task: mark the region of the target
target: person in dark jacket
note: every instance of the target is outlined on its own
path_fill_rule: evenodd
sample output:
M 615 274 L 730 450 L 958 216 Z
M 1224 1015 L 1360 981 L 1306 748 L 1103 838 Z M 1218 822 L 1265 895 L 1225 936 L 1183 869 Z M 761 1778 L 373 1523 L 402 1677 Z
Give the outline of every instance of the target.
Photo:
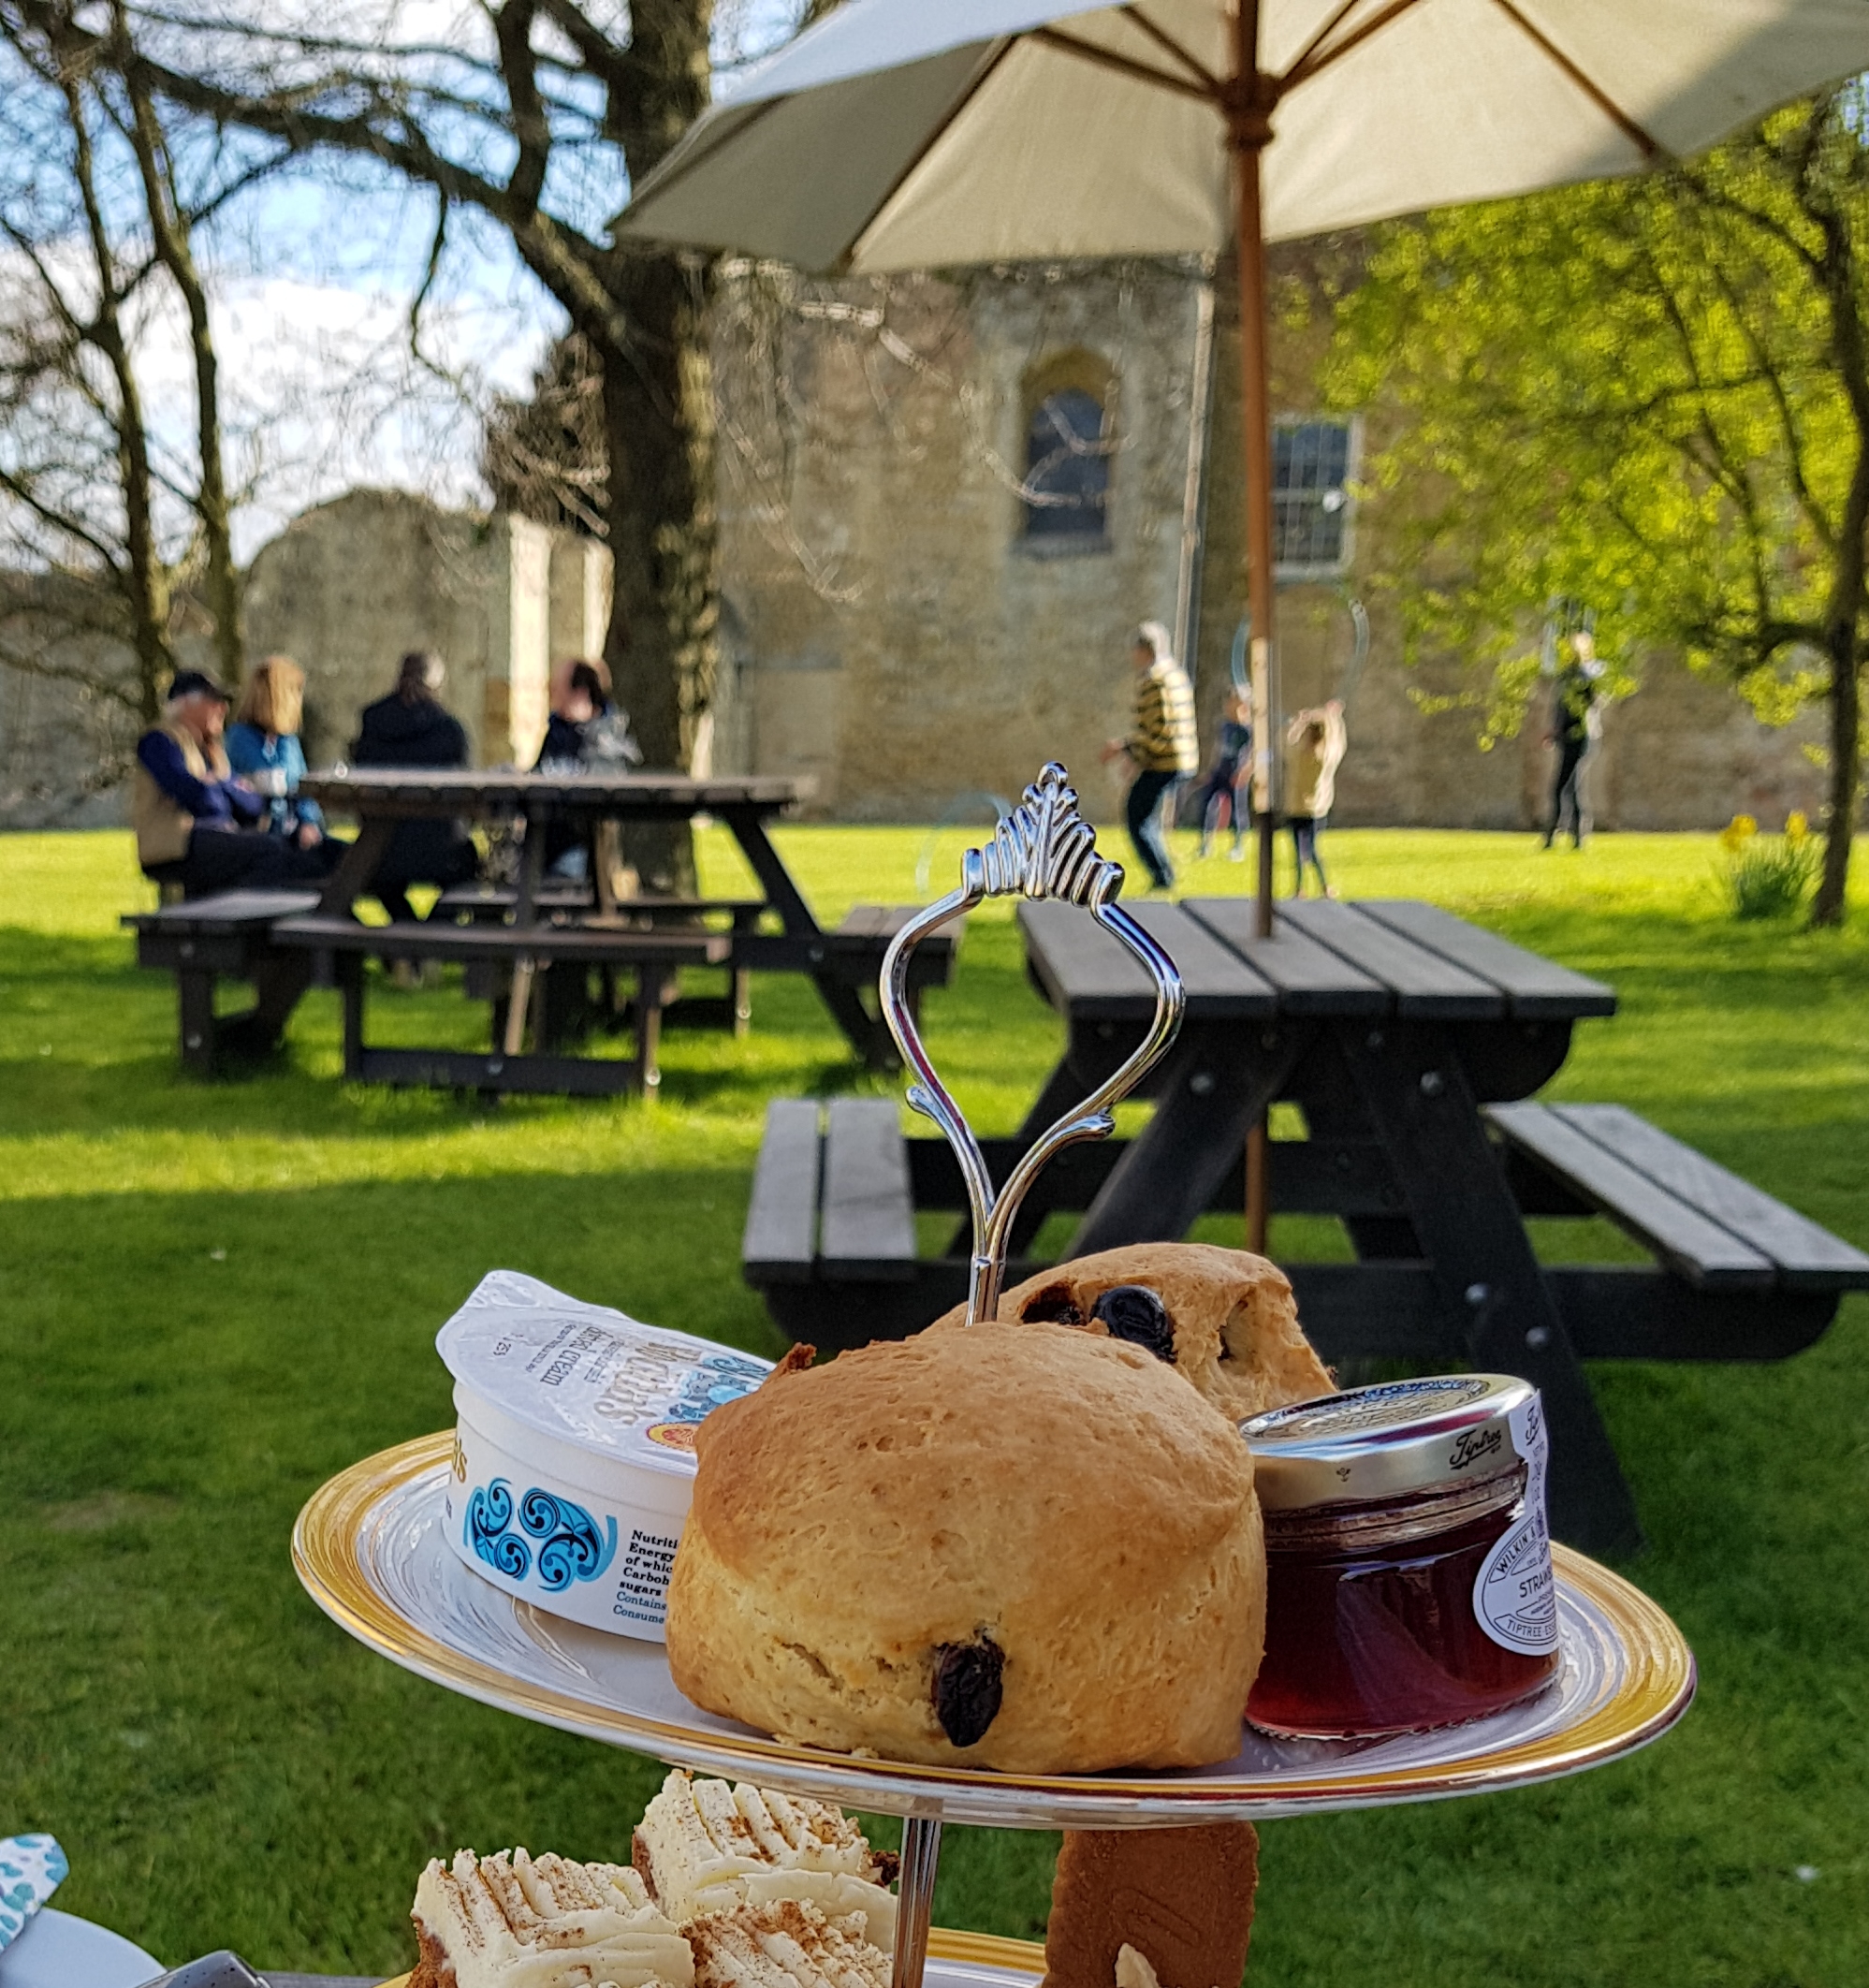
M 130 808 L 140 866 L 153 882 L 180 884 L 188 899 L 237 887 L 264 888 L 308 882 L 325 877 L 342 853 L 341 844 L 302 847 L 293 840 L 261 833 L 267 804 L 249 785 L 234 777 L 221 741 L 229 695 L 202 672 L 183 669 L 170 681 L 162 723 L 143 734 L 137 745 Z
M 468 739 L 462 725 L 437 700 L 445 672 L 441 657 L 431 651 L 413 651 L 402 657 L 396 691 L 365 708 L 349 757 L 356 767 L 446 770 L 463 768 L 469 764 Z M 478 867 L 475 845 L 456 823 L 412 819 L 399 824 L 370 888 L 394 921 L 414 921 L 416 914 L 405 894 L 411 884 L 424 884 L 444 889 L 472 880 Z
M 627 717 L 610 699 L 608 668 L 598 659 L 574 659 L 563 672 L 555 672 L 548 728 L 533 771 L 550 773 L 597 772 L 621 775 L 641 763 L 642 754 L 629 728 Z M 546 826 L 546 866 L 549 875 L 581 884 L 590 877 L 592 854 L 590 825 L 552 817 Z

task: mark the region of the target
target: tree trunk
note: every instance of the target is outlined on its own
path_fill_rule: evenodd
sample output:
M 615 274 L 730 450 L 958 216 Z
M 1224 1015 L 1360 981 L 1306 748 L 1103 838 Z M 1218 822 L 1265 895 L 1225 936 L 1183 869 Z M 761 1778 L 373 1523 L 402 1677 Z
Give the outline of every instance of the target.
M 133 110 L 130 133 L 144 188 L 146 205 L 157 255 L 183 300 L 188 318 L 195 379 L 199 481 L 193 504 L 201 533 L 205 570 L 203 591 L 212 619 L 218 668 L 225 684 L 238 686 L 245 665 L 240 583 L 232 550 L 229 504 L 226 485 L 218 400 L 218 367 L 206 293 L 192 251 L 192 228 L 176 193 L 166 144 L 147 81 L 131 53 L 122 70 Z M 117 21 L 125 50 L 129 49 L 127 26 L 120 7 Z
M 614 563 L 614 592 L 605 651 L 619 696 L 651 767 L 689 767 L 699 722 L 712 699 L 718 656 L 718 551 L 714 480 L 714 409 L 704 276 L 667 255 L 621 256 L 608 285 L 635 335 L 629 350 L 604 352 L 604 408 L 607 467 L 606 519 Z M 691 894 L 694 877 L 692 840 L 683 833 L 633 843 L 632 855 L 648 882 Z
M 1845 914 L 1849 863 L 1862 778 L 1862 700 L 1854 627 L 1842 630 L 1832 644 L 1829 697 L 1831 776 L 1823 870 L 1810 916 L 1814 927 L 1832 927 L 1841 924 Z
M 623 350 L 609 337 L 602 344 L 609 540 L 614 559 L 614 592 L 605 655 L 650 766 L 690 767 L 698 729 L 713 697 L 718 658 L 718 546 L 714 461 L 715 413 L 707 319 L 708 280 L 698 258 L 631 250 L 616 253 L 604 270 L 606 288 L 630 333 Z M 611 88 L 607 115 L 634 181 L 649 173 L 705 110 L 709 95 L 712 0 L 636 0 L 631 10 L 630 61 Z M 651 886 L 694 893 L 696 874 L 692 835 L 683 824 L 675 832 L 634 842 L 631 855 Z
M 121 321 L 118 270 L 96 187 L 94 156 L 83 96 L 72 72 L 62 80 L 74 142 L 74 172 L 80 191 L 98 287 L 95 317 L 86 336 L 110 365 L 118 398 L 112 416 L 124 514 L 126 570 L 119 569 L 116 578 L 128 612 L 132 649 L 137 658 L 139 712 L 145 724 L 153 724 L 161 714 L 164 685 L 175 667 L 168 637 L 170 604 L 168 577 L 156 542 L 153 496 L 153 480 L 139 387 Z

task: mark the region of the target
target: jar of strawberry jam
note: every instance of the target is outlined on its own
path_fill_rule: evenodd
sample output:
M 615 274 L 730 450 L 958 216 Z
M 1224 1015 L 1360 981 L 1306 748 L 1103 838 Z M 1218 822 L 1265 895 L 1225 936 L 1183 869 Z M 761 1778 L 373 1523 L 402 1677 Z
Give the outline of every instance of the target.
M 1273 1411 L 1244 1423 L 1264 1519 L 1268 1574 L 1265 1655 L 1246 1707 L 1251 1723 L 1277 1735 L 1368 1735 L 1447 1726 L 1506 1708 L 1544 1688 L 1559 1667 L 1556 1599 L 1544 1508 L 1545 1428 L 1537 1390 L 1511 1376 L 1463 1375 L 1374 1385 Z

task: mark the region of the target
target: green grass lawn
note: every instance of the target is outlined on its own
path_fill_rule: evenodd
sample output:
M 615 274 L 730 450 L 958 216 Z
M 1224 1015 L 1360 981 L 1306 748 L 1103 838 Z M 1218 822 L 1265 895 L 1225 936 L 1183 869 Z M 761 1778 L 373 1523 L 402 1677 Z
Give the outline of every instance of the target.
M 172 983 L 137 971 L 116 914 L 150 901 L 122 834 L 0 838 L 0 1829 L 55 1830 L 73 1864 L 60 1904 L 118 1928 L 171 1963 L 225 1943 L 263 1966 L 395 1973 L 411 1959 L 405 1913 L 421 1863 L 467 1843 L 619 1857 L 660 1769 L 461 1702 L 370 1656 L 319 1615 L 291 1577 L 286 1541 L 299 1505 L 333 1470 L 452 1417 L 432 1334 L 486 1269 L 518 1267 L 586 1298 L 768 1352 L 775 1336 L 738 1274 L 737 1247 L 764 1103 L 770 1094 L 866 1087 L 807 987 L 761 981 L 752 1038 L 671 1034 L 658 1102 L 465 1101 L 342 1083 L 335 996 L 308 996 L 275 1066 L 202 1085 L 177 1073 Z M 1473 1975 L 1522 1988 L 1857 1988 L 1869 1978 L 1869 1305 L 1853 1299 L 1817 1349 L 1773 1367 L 1613 1367 L 1594 1377 L 1654 1544 L 1630 1571 L 1685 1627 L 1701 1663 L 1701 1700 L 1677 1733 L 1632 1761 L 1545 1789 L 1484 1800 L 1267 1824 L 1254 1982 L 1406 1988 Z M 1619 1017 L 1583 1025 L 1554 1094 L 1625 1102 L 1855 1241 L 1869 1246 L 1869 917 L 1839 935 L 1730 922 L 1717 900 L 1712 839 L 1606 837 L 1579 856 L 1509 836 L 1342 831 L 1328 851 L 1346 894 L 1428 896 L 1619 987 Z M 1025 982 L 1009 911 L 995 906 L 972 922 L 955 987 L 927 1001 L 929 1046 L 982 1131 L 1010 1131 L 1057 1049 L 1058 1029 Z M 1041 1835 L 951 1832 L 937 1909 L 943 1922 L 1030 1937 L 1043 1933 L 1053 1843 Z M 923 830 L 794 828 L 780 841 L 820 911 L 913 896 Z M 452 991 L 378 996 L 383 1038 L 461 1035 L 473 1015 Z M 1190 864 L 1190 890 L 1245 889 L 1248 867 Z M 702 851 L 711 890 L 741 882 L 731 845 L 710 837 Z M 964 835 L 933 845 L 935 888 L 946 887 Z M 1333 1243 L 1307 1223 L 1305 1254 Z

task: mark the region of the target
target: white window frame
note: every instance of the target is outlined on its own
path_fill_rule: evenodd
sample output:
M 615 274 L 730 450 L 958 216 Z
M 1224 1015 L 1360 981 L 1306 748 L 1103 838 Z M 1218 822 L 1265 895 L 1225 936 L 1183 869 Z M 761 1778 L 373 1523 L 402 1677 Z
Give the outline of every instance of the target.
M 1337 559 L 1327 562 L 1282 562 L 1276 559 L 1278 493 L 1276 487 L 1273 494 L 1275 533 L 1275 580 L 1286 583 L 1325 582 L 1343 578 L 1354 563 L 1357 501 L 1351 491 L 1359 475 L 1363 435 L 1363 417 L 1357 414 L 1343 418 L 1311 414 L 1287 413 L 1275 417 L 1274 466 L 1276 475 L 1276 431 L 1315 425 L 1343 428 L 1347 436 L 1346 465 L 1343 487 L 1343 517 Z

